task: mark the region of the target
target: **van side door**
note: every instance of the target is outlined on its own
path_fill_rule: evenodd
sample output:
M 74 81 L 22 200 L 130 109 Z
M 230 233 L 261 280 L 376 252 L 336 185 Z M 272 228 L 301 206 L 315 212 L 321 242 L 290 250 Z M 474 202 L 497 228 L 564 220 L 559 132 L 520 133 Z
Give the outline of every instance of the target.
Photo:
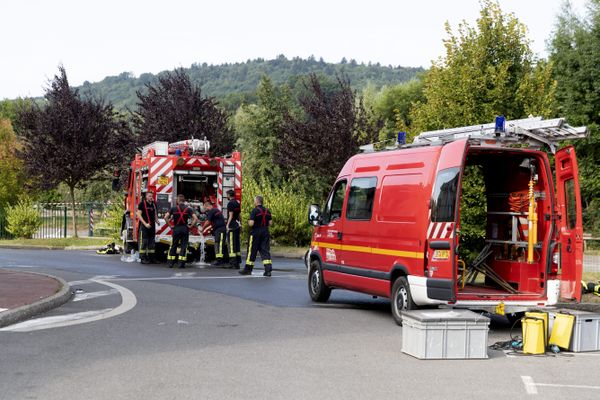
M 435 182 L 430 203 L 430 219 L 427 231 L 427 296 L 431 299 L 443 300 L 452 302 L 456 300 L 456 283 L 457 271 L 456 248 L 458 241 L 456 233 L 459 219 L 459 203 L 460 179 L 467 147 L 467 138 L 444 145 L 440 154 Z
M 322 222 L 318 229 L 317 242 L 323 262 L 323 274 L 325 281 L 332 281 L 333 276 L 330 272 L 338 270 L 343 261 L 342 243 L 343 227 L 344 223 L 342 218 L 347 190 L 347 180 L 345 177 L 339 179 L 335 184 L 326 202 L 322 215 Z
M 556 182 L 557 205 L 561 217 L 558 222 L 561 262 L 560 260 L 561 276 L 560 296 L 564 299 L 580 301 L 581 295 L 580 284 L 583 266 L 583 240 L 582 211 L 578 173 L 578 164 L 573 146 L 569 146 L 558 151 L 555 156 Z

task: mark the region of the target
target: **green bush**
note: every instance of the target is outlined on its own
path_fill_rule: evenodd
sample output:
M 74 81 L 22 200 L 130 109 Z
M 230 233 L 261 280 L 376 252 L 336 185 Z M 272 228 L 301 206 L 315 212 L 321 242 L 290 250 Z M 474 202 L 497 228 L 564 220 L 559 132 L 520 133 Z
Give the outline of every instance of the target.
M 270 230 L 272 241 L 276 244 L 281 245 L 304 246 L 310 242 L 311 228 L 307 221 L 307 214 L 308 206 L 311 202 L 309 197 L 289 183 L 283 183 L 280 187 L 267 182 L 259 184 L 251 179 L 244 179 L 241 220 L 244 228 L 244 241 L 248 239 L 249 231 L 247 221 L 251 211 L 254 207 L 253 203 L 255 195 L 261 195 L 264 199 L 264 206 L 271 211 L 273 222 Z
M 6 230 L 17 238 L 23 238 L 30 239 L 38 230 L 42 223 L 42 219 L 37 209 L 35 209 L 30 198 L 26 196 L 21 196 L 16 205 L 8 207 L 6 218 L 7 226 Z
M 106 215 L 96 227 L 97 232 L 102 232 L 103 236 L 105 234 L 116 241 L 121 241 L 121 233 L 122 221 L 125 210 L 124 204 L 122 196 L 118 195 L 112 198 L 106 205 Z

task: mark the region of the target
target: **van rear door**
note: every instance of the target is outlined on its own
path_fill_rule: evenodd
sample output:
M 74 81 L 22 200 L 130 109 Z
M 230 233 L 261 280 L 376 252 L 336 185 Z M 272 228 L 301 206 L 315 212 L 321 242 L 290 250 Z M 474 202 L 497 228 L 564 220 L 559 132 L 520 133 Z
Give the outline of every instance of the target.
M 459 184 L 467 147 L 467 138 L 444 145 L 440 154 L 435 182 L 430 203 L 430 219 L 427 231 L 427 296 L 432 299 L 454 302 L 456 298 L 456 281 L 457 271 L 456 248 L 457 240 L 456 236 L 457 222 L 459 218 Z
M 577 160 L 573 146 L 569 146 L 557 151 L 555 156 L 557 204 L 561 217 L 558 223 L 561 258 L 561 285 L 560 294 L 563 299 L 580 301 L 581 295 L 580 284 L 583 266 L 583 240 L 582 213 Z

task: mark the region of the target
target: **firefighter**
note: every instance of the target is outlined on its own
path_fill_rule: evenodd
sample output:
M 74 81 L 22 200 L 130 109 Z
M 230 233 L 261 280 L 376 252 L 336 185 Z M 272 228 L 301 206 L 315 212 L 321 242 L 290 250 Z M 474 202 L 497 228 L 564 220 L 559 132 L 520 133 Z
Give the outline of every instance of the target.
M 227 229 L 229 245 L 229 259 L 231 268 L 240 269 L 241 261 L 240 238 L 241 225 L 240 223 L 241 205 L 235 198 L 235 190 L 230 190 L 226 193 L 229 200 L 227 207 L 228 213 Z
M 145 199 L 138 204 L 137 211 L 137 217 L 140 222 L 139 227 L 139 252 L 142 264 L 155 263 L 155 233 L 156 211 L 154 200 L 154 193 L 149 189 L 145 194 Z
M 252 271 L 257 254 L 260 250 L 260 253 L 264 268 L 263 276 L 270 277 L 272 269 L 272 262 L 270 254 L 270 242 L 269 227 L 272 222 L 271 212 L 263 206 L 263 196 L 256 196 L 254 199 L 255 208 L 251 211 L 248 224 L 251 228 L 251 232 L 248 245 L 248 254 L 245 267 L 238 272 L 243 275 L 250 275 Z
M 221 211 L 217 208 L 214 205 L 211 200 L 206 200 L 204 204 L 206 212 L 206 220 L 204 223 L 204 228 L 208 228 L 209 224 L 212 228 L 213 235 L 215 239 L 215 265 L 220 266 L 225 266 L 224 257 L 227 253 L 226 232 L 225 220 Z
M 179 268 L 185 268 L 185 263 L 187 259 L 187 251 L 189 236 L 189 229 L 197 223 L 198 219 L 192 209 L 185 204 L 185 196 L 182 194 L 178 194 L 176 202 L 177 202 L 176 206 L 171 208 L 165 215 L 165 221 L 169 222 L 172 219 L 174 225 L 173 227 L 172 242 L 168 254 L 168 260 L 169 268 L 173 268 L 177 260 L 179 261 Z M 179 256 L 177 256 L 177 249 L 178 245 L 180 248 Z M 190 224 L 190 219 L 192 220 Z

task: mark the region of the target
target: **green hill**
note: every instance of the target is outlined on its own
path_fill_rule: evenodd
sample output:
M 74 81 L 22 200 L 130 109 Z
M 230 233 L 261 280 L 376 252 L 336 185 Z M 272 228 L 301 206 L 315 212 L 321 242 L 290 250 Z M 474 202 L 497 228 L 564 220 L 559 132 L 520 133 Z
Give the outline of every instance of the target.
M 298 76 L 315 73 L 333 77 L 342 71 L 348 75 L 353 87 L 360 90 L 368 84 L 378 87 L 407 81 L 423 70 L 422 68 L 383 66 L 379 64 L 359 64 L 354 60 L 331 63 L 311 57 L 307 59 L 296 58 L 288 59 L 281 55 L 272 60 L 257 59 L 239 63 L 228 63 L 219 65 L 195 64 L 185 70 L 193 81 L 201 85 L 204 94 L 218 98 L 227 109 L 235 109 L 241 102 L 253 100 L 253 94 L 262 75 L 267 74 L 275 84 L 287 83 L 294 87 Z M 84 82 L 81 88 L 84 93 L 88 91 L 111 102 L 118 108 L 135 108 L 137 99 L 136 90 L 143 90 L 145 84 L 156 81 L 157 75 L 144 73 L 137 77 L 126 71 L 117 76 L 110 76 L 97 83 Z

